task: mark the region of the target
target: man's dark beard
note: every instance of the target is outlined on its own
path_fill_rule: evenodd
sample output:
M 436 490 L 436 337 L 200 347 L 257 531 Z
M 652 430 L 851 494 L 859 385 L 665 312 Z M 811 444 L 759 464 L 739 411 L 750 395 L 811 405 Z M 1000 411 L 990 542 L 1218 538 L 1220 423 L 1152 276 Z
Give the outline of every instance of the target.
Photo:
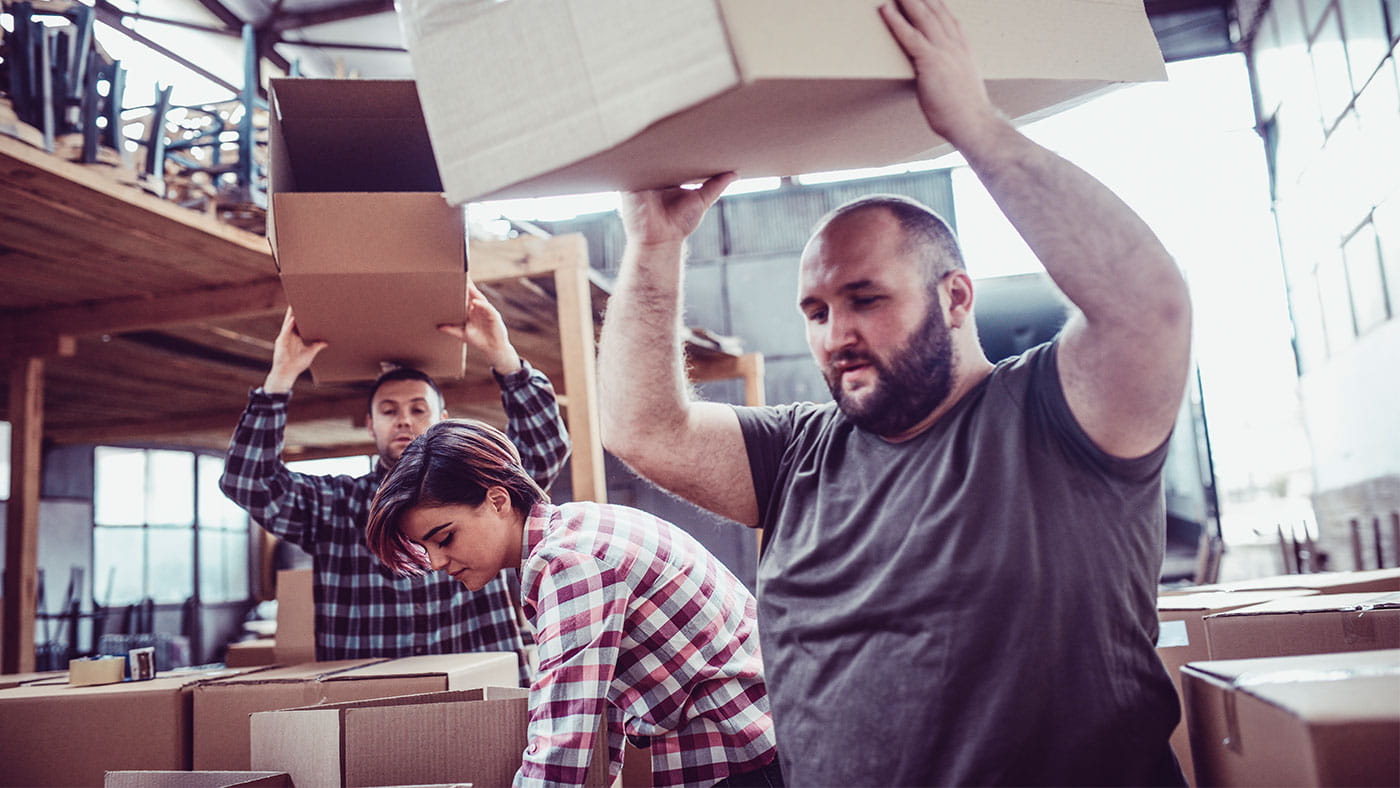
M 838 408 L 860 428 L 883 437 L 897 436 L 906 432 L 932 412 L 951 393 L 954 356 L 950 332 L 940 310 L 938 299 L 934 296 L 927 315 L 910 337 L 906 345 L 895 352 L 888 366 L 872 356 L 852 351 L 844 351 L 832 357 L 828 364 L 850 360 L 870 364 L 877 372 L 874 389 L 863 405 L 858 407 L 850 401 L 841 386 L 840 375 L 824 369 L 824 376 Z

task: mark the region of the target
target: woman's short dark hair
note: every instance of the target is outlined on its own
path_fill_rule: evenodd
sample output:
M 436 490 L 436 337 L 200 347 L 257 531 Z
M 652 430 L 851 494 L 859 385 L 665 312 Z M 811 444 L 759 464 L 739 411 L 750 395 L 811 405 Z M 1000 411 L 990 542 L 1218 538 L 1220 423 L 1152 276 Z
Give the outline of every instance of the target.
M 549 502 L 548 494 L 522 469 L 520 454 L 502 432 L 478 421 L 455 419 L 436 423 L 409 445 L 382 483 L 372 502 L 366 532 L 367 546 L 378 559 L 397 574 L 421 574 L 429 569 L 424 552 L 401 531 L 402 518 L 413 508 L 449 505 L 480 506 L 491 487 L 503 487 L 509 494 L 513 507 L 527 515 L 535 504 Z

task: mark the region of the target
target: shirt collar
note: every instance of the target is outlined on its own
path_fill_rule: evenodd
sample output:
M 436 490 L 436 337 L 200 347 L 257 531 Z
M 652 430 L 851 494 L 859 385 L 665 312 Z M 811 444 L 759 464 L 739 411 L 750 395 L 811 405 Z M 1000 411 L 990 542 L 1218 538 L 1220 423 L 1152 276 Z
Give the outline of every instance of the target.
M 545 503 L 537 503 L 532 508 L 526 519 L 521 559 L 522 566 L 543 539 L 550 519 L 555 509 L 552 505 Z

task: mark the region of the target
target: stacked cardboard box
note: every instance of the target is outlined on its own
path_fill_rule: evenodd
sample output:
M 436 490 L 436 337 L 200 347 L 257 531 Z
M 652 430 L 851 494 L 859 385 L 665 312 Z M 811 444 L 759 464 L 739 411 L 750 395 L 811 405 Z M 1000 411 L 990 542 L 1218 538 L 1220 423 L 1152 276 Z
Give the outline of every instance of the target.
M 1223 660 L 1400 648 L 1400 594 L 1348 593 L 1286 598 L 1217 613 L 1204 618 L 1211 660 Z
M 273 660 L 275 664 L 292 665 L 315 661 L 314 579 L 312 568 L 291 570 L 281 570 L 277 573 L 276 586 L 277 613 Z
M 0 786 L 100 786 L 107 770 L 185 770 L 190 768 L 191 694 L 198 682 L 237 675 L 238 670 L 170 672 L 148 681 L 130 682 L 76 688 L 65 683 L 39 683 L 0 690 Z
M 1158 601 L 1159 627 L 1158 653 L 1171 676 L 1180 699 L 1181 695 L 1180 668 L 1190 662 L 1209 659 L 1211 654 L 1205 622 L 1207 616 L 1284 597 L 1316 596 L 1316 590 L 1291 590 L 1219 592 L 1161 597 Z M 1192 759 L 1187 719 L 1184 715 L 1171 737 L 1171 745 L 1188 779 L 1194 785 Z
M 345 786 L 399 785 L 463 781 L 482 786 L 508 786 L 520 765 L 527 742 L 528 689 L 491 687 L 469 691 L 441 692 L 404 697 L 331 704 L 253 714 L 251 723 L 252 761 L 256 768 L 288 771 L 297 788 L 341 788 Z M 586 785 L 608 785 L 608 741 L 600 728 Z
M 1400 767 L 1400 649 L 1332 654 L 1191 663 L 1182 670 L 1197 777 L 1201 785 L 1228 786 L 1293 786 L 1396 785 Z
M 518 680 L 518 659 L 514 653 L 492 652 L 414 657 L 391 660 L 360 660 L 312 663 L 269 669 L 225 680 L 202 683 L 193 690 L 194 735 L 193 740 L 193 765 L 200 770 L 245 770 L 249 768 L 249 715 L 254 712 L 373 698 L 383 698 L 420 693 L 515 684 Z

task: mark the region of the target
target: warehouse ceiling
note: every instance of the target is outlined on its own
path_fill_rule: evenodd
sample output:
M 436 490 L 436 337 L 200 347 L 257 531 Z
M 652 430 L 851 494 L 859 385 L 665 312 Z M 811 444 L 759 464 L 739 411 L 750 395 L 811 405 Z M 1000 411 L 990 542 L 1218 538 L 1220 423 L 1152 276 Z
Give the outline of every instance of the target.
M 251 26 L 260 57 L 281 72 L 316 77 L 355 76 L 369 78 L 410 78 L 411 66 L 392 0 L 182 0 L 188 7 L 172 2 L 144 3 L 139 0 L 95 0 L 101 18 L 117 27 L 123 18 L 162 22 L 208 30 L 212 35 L 240 36 L 246 24 Z M 1234 51 L 1234 0 L 1146 0 L 1146 10 L 1168 62 Z M 171 53 L 198 71 L 198 53 Z M 178 8 L 173 16 L 163 17 L 153 8 L 168 13 Z

